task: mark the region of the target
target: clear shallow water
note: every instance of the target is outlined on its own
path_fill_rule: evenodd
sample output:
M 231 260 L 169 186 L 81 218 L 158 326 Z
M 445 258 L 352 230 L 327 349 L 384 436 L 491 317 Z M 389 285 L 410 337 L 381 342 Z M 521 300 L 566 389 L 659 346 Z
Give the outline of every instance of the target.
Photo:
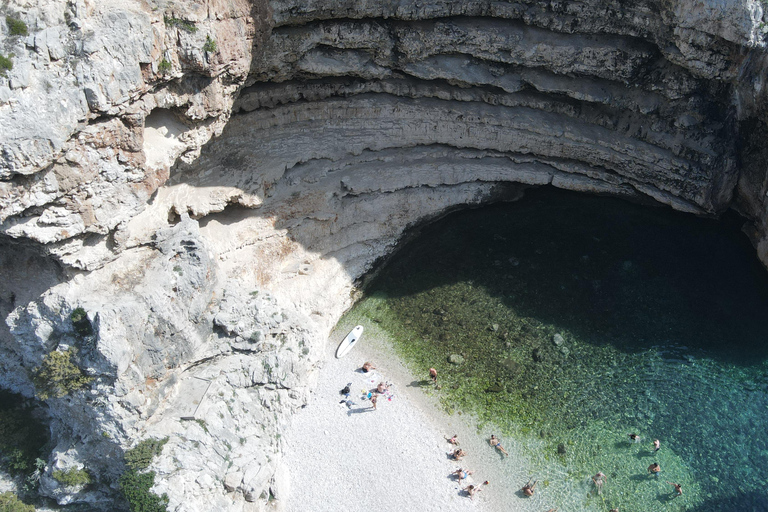
M 448 411 L 470 411 L 519 441 L 530 453 L 541 490 L 560 511 L 603 510 L 618 506 L 623 510 L 768 510 L 768 274 L 755 259 L 753 250 L 734 226 L 617 201 L 542 190 L 517 203 L 455 213 L 426 228 L 383 268 L 353 312 L 384 329 L 417 373 L 433 366 L 440 372 L 440 399 Z M 596 495 L 589 476 L 601 470 L 609 476 L 602 495 Z M 657 461 L 663 470 L 659 478 L 648 475 L 646 467 Z M 676 499 L 667 480 L 683 484 L 684 494 Z M 641 443 L 630 444 L 627 435 L 634 431 L 642 436 Z M 447 362 L 451 353 L 463 356 L 460 365 Z M 650 442 L 660 438 L 662 449 L 654 454 Z

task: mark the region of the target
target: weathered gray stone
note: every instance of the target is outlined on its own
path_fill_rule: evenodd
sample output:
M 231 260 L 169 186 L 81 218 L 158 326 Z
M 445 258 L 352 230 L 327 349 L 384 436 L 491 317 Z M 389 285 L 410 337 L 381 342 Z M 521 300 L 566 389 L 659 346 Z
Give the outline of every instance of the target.
M 262 509 L 269 490 L 282 495 L 278 433 L 292 410 L 303 403 L 331 326 L 352 300 L 355 280 L 391 251 L 405 228 L 459 206 L 520 197 L 525 188 L 544 185 L 659 202 L 685 212 L 716 214 L 735 207 L 752 222 L 745 229 L 768 265 L 767 90 L 763 81 L 768 62 L 761 33 L 762 5 L 754 0 L 679 0 L 635 3 L 589 0 L 555 9 L 548 4 L 477 1 L 246 0 L 158 4 L 48 0 L 39 6 L 14 0 L 6 8 L 22 17 L 31 34 L 13 39 L 2 31 L 4 52 L 13 53 L 13 69 L 0 82 L 0 224 L 3 264 L 2 312 L 9 329 L 0 331 L 2 385 L 33 397 L 29 371 L 56 347 L 78 347 L 82 366 L 95 379 L 88 389 L 48 403 L 55 443 L 41 492 L 63 503 L 87 502 L 108 509 L 113 489 L 63 489 L 53 484 L 49 469 L 87 466 L 100 481 L 114 481 L 121 471 L 121 452 L 146 437 L 170 437 L 155 464 L 157 493 L 167 492 L 174 510 Z M 194 421 L 177 418 L 186 398 L 181 382 L 192 377 L 211 382 Z M 89 339 L 79 336 L 68 315 L 77 307 L 85 308 L 95 333 Z M 217 41 L 217 52 L 202 51 L 208 35 Z M 552 337 L 564 357 L 570 354 L 561 335 Z M 187 31 L 165 18 L 193 23 L 197 31 Z M 15 259 L 28 262 L 28 268 L 14 268 Z

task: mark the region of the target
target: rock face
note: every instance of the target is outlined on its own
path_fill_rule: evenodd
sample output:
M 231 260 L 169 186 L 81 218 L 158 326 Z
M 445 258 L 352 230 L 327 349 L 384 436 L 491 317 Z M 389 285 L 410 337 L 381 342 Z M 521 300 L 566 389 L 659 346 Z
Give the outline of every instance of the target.
M 144 437 L 170 438 L 156 464 L 156 492 L 169 494 L 171 510 L 259 510 L 289 486 L 280 478 L 280 428 L 306 397 L 330 329 L 350 303 L 355 281 L 392 249 L 405 229 L 459 207 L 519 198 L 526 188 L 545 185 L 664 204 L 689 213 L 715 216 L 732 207 L 744 215 L 759 257 L 768 265 L 768 111 L 762 3 L 752 0 L 527 2 L 455 1 L 212 0 L 204 2 L 47 0 L 43 5 L 11 0 L 1 14 L 25 22 L 28 34 L 12 34 L 8 24 L 0 24 L 0 54 L 13 62 L 0 78 L 0 309 L 8 327 L 0 332 L 1 386 L 34 397 L 30 375 L 50 351 L 77 348 L 77 364 L 94 380 L 83 390 L 46 401 L 54 442 L 40 491 L 63 503 L 84 502 L 117 508 L 115 480 L 123 470 L 121 453 Z M 98 483 L 83 489 L 60 488 L 51 471 L 86 467 Z M 76 330 L 69 315 L 79 306 L 85 310 L 94 333 L 84 336 Z

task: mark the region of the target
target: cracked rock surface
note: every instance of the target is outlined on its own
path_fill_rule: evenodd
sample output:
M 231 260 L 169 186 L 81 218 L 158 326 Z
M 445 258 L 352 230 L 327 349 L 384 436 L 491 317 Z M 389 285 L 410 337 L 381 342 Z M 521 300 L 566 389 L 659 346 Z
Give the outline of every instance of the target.
M 97 508 L 124 507 L 116 487 L 123 451 L 150 437 L 170 439 L 154 465 L 157 493 L 168 493 L 171 510 L 263 510 L 280 482 L 281 430 L 312 387 L 330 329 L 354 299 L 356 281 L 393 249 L 405 230 L 454 209 L 519 198 L 529 187 L 550 186 L 665 205 L 691 214 L 717 216 L 731 208 L 742 214 L 759 257 L 768 266 L 768 114 L 763 3 L 753 0 L 598 1 L 560 2 L 310 0 L 163 1 L 10 0 L 0 13 L 26 23 L 27 35 L 14 35 L 0 22 L 0 53 L 13 63 L 0 77 L 0 305 L 5 325 L 0 332 L 1 386 L 31 398 L 36 394 L 30 376 L 49 352 L 77 349 L 76 363 L 91 380 L 85 389 L 43 402 L 54 439 L 40 491 L 62 504 L 85 503 Z M 61 488 L 51 471 L 87 468 L 97 483 L 86 488 Z M 70 314 L 81 306 L 93 330 L 85 336 L 74 327 Z

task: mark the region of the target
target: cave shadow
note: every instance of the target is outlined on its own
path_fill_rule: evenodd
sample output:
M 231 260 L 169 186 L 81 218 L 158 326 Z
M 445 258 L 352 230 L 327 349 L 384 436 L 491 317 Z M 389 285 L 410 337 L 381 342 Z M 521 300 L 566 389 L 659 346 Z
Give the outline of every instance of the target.
M 610 344 L 622 352 L 637 353 L 665 343 L 703 353 L 718 360 L 749 367 L 768 358 L 768 345 L 761 334 L 768 331 L 768 274 L 757 258 L 753 247 L 739 229 L 744 220 L 734 215 L 725 215 L 721 222 L 663 209 L 651 208 L 612 198 L 592 197 L 545 187 L 529 192 L 520 201 L 454 213 L 405 237 L 397 258 L 390 258 L 364 286 L 365 294 L 386 298 L 407 297 L 464 282 L 470 288 L 480 288 L 525 319 L 520 326 L 499 325 L 500 336 L 523 337 L 549 326 L 553 331 L 567 331 L 585 342 L 599 345 Z M 441 304 L 435 303 L 434 329 L 439 329 L 441 320 Z M 401 322 L 411 324 L 417 312 L 402 312 Z

